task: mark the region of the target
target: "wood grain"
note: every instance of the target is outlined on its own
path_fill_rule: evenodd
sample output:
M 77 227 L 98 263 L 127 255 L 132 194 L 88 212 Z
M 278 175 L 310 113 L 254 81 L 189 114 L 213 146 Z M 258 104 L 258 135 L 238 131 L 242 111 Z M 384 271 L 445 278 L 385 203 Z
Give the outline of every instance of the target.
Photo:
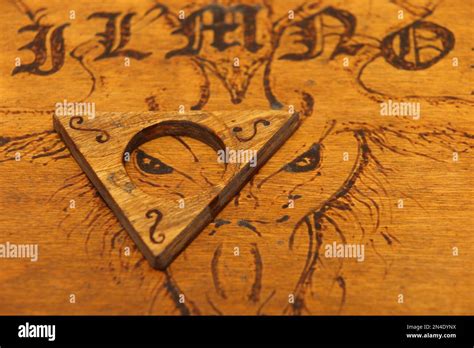
M 55 128 L 81 167 L 152 266 L 158 269 L 165 269 L 174 259 L 217 215 L 297 128 L 299 117 L 297 113 L 249 110 L 241 113 L 232 112 L 208 113 L 199 112 L 177 113 L 107 113 L 96 115 L 91 119 L 81 116 L 53 115 Z M 154 197 L 136 187 L 130 179 L 125 167 L 130 160 L 130 156 L 139 146 L 161 137 L 167 136 L 178 137 L 187 136 L 210 146 L 216 153 L 215 161 L 221 164 L 221 174 L 218 181 L 211 183 L 197 195 L 189 196 L 182 194 L 180 204 L 168 196 Z M 255 131 L 248 137 L 241 138 L 242 125 L 253 127 Z M 256 130 L 260 123 L 264 129 Z
M 0 242 L 39 244 L 39 260 L 0 258 L 0 314 L 133 314 L 202 315 L 237 314 L 270 315 L 340 314 L 345 315 L 474 314 L 473 179 L 473 43 L 472 6 L 465 1 L 294 1 L 219 3 L 170 1 L 159 7 L 154 1 L 50 2 L 1 0 L 0 61 Z M 164 273 L 152 269 L 55 132 L 51 120 L 57 102 L 94 102 L 97 113 L 160 111 L 242 112 L 250 109 L 288 111 L 292 108 L 301 115 L 301 126 Z M 171 197 L 197 195 L 219 177 L 219 167 L 209 147 L 189 137 L 162 137 L 138 146 L 127 169 L 132 182 L 149 195 Z M 334 243 L 365 245 L 365 260 L 326 257 L 325 250 Z M 420 104 L 420 117 L 381 116 L 381 106 L 388 102 Z M 151 164 L 162 163 L 174 170 L 168 174 L 155 173 Z M 191 25 L 202 20 L 210 29 L 199 32 Z M 242 127 L 242 137 L 249 137 L 253 128 Z M 184 10 L 186 21 L 179 18 L 180 9 Z M 38 37 L 36 43 L 21 49 Z

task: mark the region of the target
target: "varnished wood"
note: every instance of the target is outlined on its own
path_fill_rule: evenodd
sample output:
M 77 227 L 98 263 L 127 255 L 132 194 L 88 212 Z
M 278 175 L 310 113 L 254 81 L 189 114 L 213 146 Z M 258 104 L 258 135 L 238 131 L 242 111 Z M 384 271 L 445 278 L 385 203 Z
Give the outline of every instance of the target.
M 247 110 L 242 112 L 190 112 L 185 114 L 148 112 L 144 113 L 106 113 L 98 115 L 91 119 L 80 116 L 54 116 L 54 126 L 86 174 L 153 267 L 163 269 L 196 237 L 198 233 L 212 221 L 220 211 L 239 191 L 248 182 L 252 176 L 292 134 L 298 125 L 298 114 L 285 112 Z M 126 171 L 125 166 L 133 152 L 141 145 L 163 136 L 188 136 L 210 146 L 216 153 L 216 162 L 221 159 L 222 173 L 218 182 L 194 196 L 181 198 L 181 206 L 166 196 L 154 197 L 147 194 L 134 185 Z M 239 133 L 243 130 L 242 126 L 255 129 L 248 138 L 240 138 Z M 223 156 L 231 150 L 235 159 L 230 162 Z M 239 158 L 234 155 L 240 153 L 246 155 Z

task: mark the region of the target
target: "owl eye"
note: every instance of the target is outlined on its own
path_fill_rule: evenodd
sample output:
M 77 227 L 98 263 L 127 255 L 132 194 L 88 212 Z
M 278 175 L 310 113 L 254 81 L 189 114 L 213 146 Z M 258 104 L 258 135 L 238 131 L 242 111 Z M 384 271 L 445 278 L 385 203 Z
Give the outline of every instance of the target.
M 147 154 L 141 150 L 137 150 L 136 158 L 138 167 L 143 171 L 150 174 L 169 174 L 173 172 L 173 168 L 160 160 L 154 157 Z
M 313 143 L 310 148 L 306 151 L 299 155 L 291 161 L 286 164 L 276 171 L 264 178 L 256 187 L 260 189 L 265 183 L 276 175 L 282 172 L 295 173 L 302 173 L 312 171 L 320 167 L 321 163 L 321 149 L 322 145 L 319 143 Z
M 295 159 L 285 165 L 281 170 L 288 172 L 306 172 L 314 170 L 320 166 L 321 158 L 321 145 L 318 143 L 313 143 L 309 149 L 295 158 Z

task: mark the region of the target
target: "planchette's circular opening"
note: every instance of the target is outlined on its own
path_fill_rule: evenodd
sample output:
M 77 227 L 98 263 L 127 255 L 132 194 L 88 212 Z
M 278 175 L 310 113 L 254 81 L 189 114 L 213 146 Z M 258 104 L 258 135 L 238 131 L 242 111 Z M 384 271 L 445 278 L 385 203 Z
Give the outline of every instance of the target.
M 134 136 L 125 148 L 123 159 L 126 171 L 134 185 L 150 195 L 162 197 L 170 197 L 171 201 L 201 194 L 219 183 L 227 169 L 226 164 L 217 162 L 217 151 L 225 149 L 225 144 L 212 130 L 199 124 L 188 121 L 164 121 L 155 125 L 145 128 Z

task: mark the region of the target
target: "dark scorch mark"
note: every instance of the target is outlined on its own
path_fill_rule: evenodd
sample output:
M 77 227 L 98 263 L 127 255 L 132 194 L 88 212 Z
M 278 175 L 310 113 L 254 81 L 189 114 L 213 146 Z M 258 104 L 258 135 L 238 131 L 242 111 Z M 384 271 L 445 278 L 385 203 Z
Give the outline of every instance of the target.
M 210 235 L 214 235 L 216 232 L 216 229 L 218 229 L 220 227 L 224 225 L 230 224 L 231 222 L 227 220 L 220 219 L 216 219 L 214 222 L 214 227 L 217 228 L 215 229 L 214 229 L 208 234 Z
M 253 132 L 250 136 L 246 137 L 241 137 L 236 133 L 239 133 L 243 131 L 242 127 L 237 126 L 232 128 L 232 130 L 236 137 L 240 142 L 247 142 L 251 140 L 256 136 L 257 132 L 257 124 L 261 124 L 266 127 L 270 125 L 270 121 L 263 119 L 258 119 L 260 120 L 256 120 L 253 124 Z
M 216 249 L 213 256 L 211 263 L 211 271 L 214 287 L 216 291 L 217 294 L 224 299 L 228 298 L 227 297 L 219 279 L 218 267 L 220 258 L 222 253 L 222 242 Z
M 252 225 L 250 221 L 246 220 L 238 220 L 237 225 L 249 229 L 255 233 L 260 237 L 261 237 L 261 233 L 258 231 L 256 227 Z
M 107 131 L 95 128 L 86 128 L 78 127 L 84 123 L 84 118 L 81 116 L 75 116 L 70 118 L 69 124 L 70 128 L 74 129 L 75 130 L 84 131 L 95 132 L 100 133 L 95 137 L 96 141 L 100 143 L 104 143 L 108 141 L 110 139 L 110 135 Z
M 252 248 L 250 252 L 254 256 L 255 274 L 255 279 L 253 284 L 251 288 L 251 291 L 248 297 L 249 300 L 253 302 L 257 302 L 259 301 L 262 284 L 263 263 L 258 247 L 256 243 L 252 243 Z

